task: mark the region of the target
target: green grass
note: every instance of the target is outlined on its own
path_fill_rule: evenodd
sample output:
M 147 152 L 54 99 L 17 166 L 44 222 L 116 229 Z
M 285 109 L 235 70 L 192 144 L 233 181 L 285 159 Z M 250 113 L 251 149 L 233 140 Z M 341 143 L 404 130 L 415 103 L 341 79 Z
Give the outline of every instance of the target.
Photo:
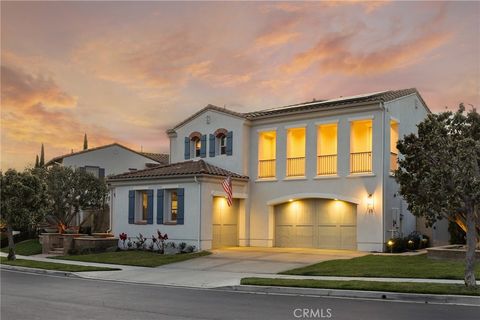
M 313 276 L 340 276 L 363 277 L 384 277 L 407 278 L 455 279 L 464 279 L 464 261 L 438 260 L 427 259 L 426 254 L 413 256 L 397 256 L 371 255 L 345 260 L 335 260 L 327 261 L 300 268 L 295 269 L 282 272 L 282 274 Z M 475 271 L 476 277 L 480 279 L 480 265 L 477 263 Z
M 42 247 L 38 240 L 39 239 L 29 239 L 15 244 L 15 253 L 19 255 L 23 255 L 27 256 L 31 255 L 40 254 L 42 253 Z M 6 247 L 1 249 L 1 252 L 8 253 L 8 247 Z
M 24 267 L 31 268 L 53 270 L 71 272 L 101 271 L 108 271 L 121 270 L 116 268 L 96 267 L 88 266 L 72 265 L 59 263 L 38 261 L 22 259 L 18 259 L 13 261 L 9 261 L 6 257 L 0 257 L 0 263 L 3 265 L 7 265 Z
M 445 284 L 423 283 L 391 282 L 361 281 L 351 280 L 353 281 L 314 280 L 308 279 L 283 279 L 261 278 L 244 278 L 240 281 L 242 285 L 272 286 L 293 287 L 314 288 L 335 289 L 352 290 L 375 291 L 397 292 L 408 293 L 441 294 L 458 295 L 463 295 L 480 296 L 480 288 L 474 289 L 470 289 L 460 284 Z
M 199 257 L 211 254 L 207 251 L 203 251 L 195 253 L 168 255 L 164 255 L 152 252 L 144 251 L 137 251 L 132 250 L 128 251 L 123 251 L 99 253 L 94 254 L 76 255 L 66 256 L 50 257 L 53 259 L 59 259 L 90 262 L 136 266 L 151 267 L 155 267 L 163 265 L 187 260 L 198 257 Z

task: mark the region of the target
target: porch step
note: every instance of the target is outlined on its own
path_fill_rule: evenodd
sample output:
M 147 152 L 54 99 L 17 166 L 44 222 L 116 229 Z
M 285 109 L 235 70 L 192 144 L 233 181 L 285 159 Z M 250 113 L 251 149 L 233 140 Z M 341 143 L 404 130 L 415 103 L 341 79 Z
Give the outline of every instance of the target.
M 64 248 L 54 248 L 54 249 L 49 251 L 48 253 L 54 255 L 63 255 L 64 253 Z

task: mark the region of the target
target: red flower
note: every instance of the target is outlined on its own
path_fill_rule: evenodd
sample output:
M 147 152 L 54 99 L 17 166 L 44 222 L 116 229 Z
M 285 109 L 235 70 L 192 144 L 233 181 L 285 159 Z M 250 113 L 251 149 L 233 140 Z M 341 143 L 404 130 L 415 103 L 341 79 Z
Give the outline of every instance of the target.
M 127 238 L 127 234 L 125 233 L 121 233 L 119 236 L 119 238 L 123 241 L 125 241 Z

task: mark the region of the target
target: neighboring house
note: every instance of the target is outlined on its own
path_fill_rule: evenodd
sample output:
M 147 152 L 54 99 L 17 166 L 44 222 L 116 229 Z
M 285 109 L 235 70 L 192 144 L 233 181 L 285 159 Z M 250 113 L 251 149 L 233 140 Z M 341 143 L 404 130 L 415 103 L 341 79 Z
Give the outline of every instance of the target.
M 393 235 L 406 235 L 416 229 L 416 219 L 407 209 L 407 205 L 398 194 L 398 186 L 392 175 L 398 155 L 396 143 L 400 136 L 416 131 L 416 125 L 423 120 L 430 111 L 416 89 L 381 92 L 299 104 L 247 113 L 240 113 L 209 105 L 168 131 L 170 142 L 170 165 L 113 176 L 108 181 L 112 189 L 113 233 L 125 232 L 131 236 L 141 233 L 146 237 L 156 233 L 157 229 L 168 234 L 171 241 L 184 241 L 203 249 L 226 246 L 306 247 L 371 251 L 384 251 L 386 241 Z M 221 182 L 230 175 L 233 181 L 233 205 L 228 208 Z
M 140 152 L 131 149 L 117 143 L 110 144 L 55 157 L 46 163 L 46 167 L 57 164 L 74 168 L 79 168 L 93 174 L 97 177 L 101 178 L 126 172 L 134 171 L 169 163 L 169 154 L 163 154 Z
M 168 154 L 146 153 L 133 150 L 117 143 L 110 144 L 55 157 L 46 163 L 47 167 L 57 164 L 70 167 L 75 169 L 84 170 L 100 178 L 104 178 L 113 175 L 145 169 L 154 166 L 168 164 L 169 160 Z M 83 211 L 77 216 L 76 224 L 79 224 L 86 216 Z M 108 219 L 104 219 L 102 225 L 108 225 Z

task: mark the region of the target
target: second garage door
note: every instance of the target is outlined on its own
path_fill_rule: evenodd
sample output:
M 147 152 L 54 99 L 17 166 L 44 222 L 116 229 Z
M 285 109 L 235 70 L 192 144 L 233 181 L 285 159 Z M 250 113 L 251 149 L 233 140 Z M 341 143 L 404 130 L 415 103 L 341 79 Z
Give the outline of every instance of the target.
M 303 199 L 282 204 L 275 206 L 275 246 L 280 247 L 294 247 L 356 250 L 356 205 L 347 202 L 327 199 Z
M 212 248 L 226 247 L 231 246 L 238 246 L 238 222 L 239 200 L 234 198 L 231 208 L 227 204 L 227 200 L 223 197 L 214 197 L 213 200 L 212 225 L 213 231 Z

